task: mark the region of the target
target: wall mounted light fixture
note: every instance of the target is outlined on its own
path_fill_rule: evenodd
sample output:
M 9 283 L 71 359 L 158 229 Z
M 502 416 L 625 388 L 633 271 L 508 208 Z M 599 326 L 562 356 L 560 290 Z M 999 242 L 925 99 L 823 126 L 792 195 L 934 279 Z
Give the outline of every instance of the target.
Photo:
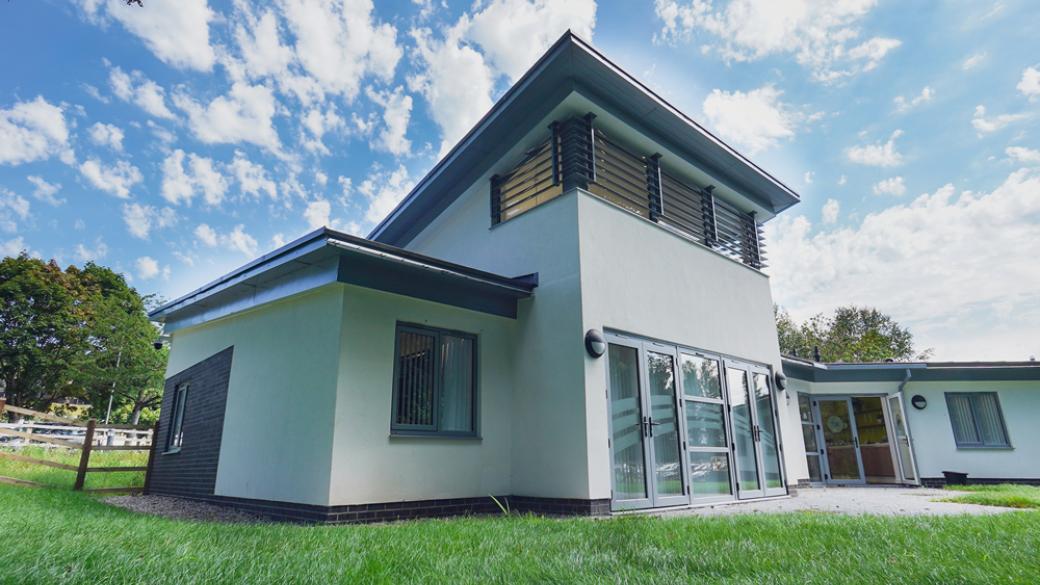
M 585 347 L 589 355 L 594 358 L 599 358 L 606 352 L 607 346 L 606 340 L 601 332 L 595 329 L 591 329 L 586 332 L 584 340 Z

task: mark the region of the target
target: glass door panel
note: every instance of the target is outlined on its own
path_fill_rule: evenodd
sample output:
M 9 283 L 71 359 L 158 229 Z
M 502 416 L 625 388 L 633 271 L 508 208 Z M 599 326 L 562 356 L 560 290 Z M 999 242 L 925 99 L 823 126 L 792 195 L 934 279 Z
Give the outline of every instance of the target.
M 820 450 L 818 445 L 815 422 L 809 396 L 799 393 L 798 402 L 803 438 L 804 449 L 806 456 L 808 473 L 810 482 L 822 482 L 823 478 L 820 457 Z
M 899 469 L 902 481 L 910 483 L 917 483 L 917 477 L 914 460 L 902 404 L 902 396 L 900 392 L 887 397 L 890 412 L 892 419 L 892 424 L 896 445 L 896 451 L 899 461 Z
M 613 495 L 616 504 L 623 508 L 650 506 L 646 463 L 647 455 L 644 440 L 643 410 L 640 389 L 639 352 L 637 348 L 611 343 L 608 348 L 608 363 L 611 416 Z
M 758 430 L 758 442 L 761 453 L 762 463 L 762 473 L 766 495 L 773 495 L 786 493 L 784 485 L 780 459 L 779 438 L 777 434 L 774 416 L 772 395 L 767 374 L 759 372 L 752 372 L 752 379 L 756 409 L 756 422 Z
M 646 355 L 648 376 L 649 428 L 654 477 L 654 505 L 666 505 L 686 503 L 685 491 L 683 481 L 684 467 L 680 453 L 679 414 L 676 403 L 675 359 L 673 355 L 647 350 Z M 673 502 L 668 499 L 679 499 Z
M 829 469 L 830 481 L 841 483 L 864 483 L 856 436 L 851 417 L 851 401 L 847 398 L 839 399 L 818 399 L 817 404 L 823 435 L 825 452 Z
M 755 438 L 755 432 L 752 408 L 753 403 L 751 398 L 747 371 L 727 366 L 726 372 L 732 430 L 738 493 L 739 498 L 760 497 L 764 495 L 760 480 Z
M 700 502 L 730 500 L 733 496 L 729 441 L 727 429 L 725 404 L 722 390 L 721 369 L 720 362 L 716 359 L 680 351 L 681 380 L 684 411 L 689 482 L 692 500 Z

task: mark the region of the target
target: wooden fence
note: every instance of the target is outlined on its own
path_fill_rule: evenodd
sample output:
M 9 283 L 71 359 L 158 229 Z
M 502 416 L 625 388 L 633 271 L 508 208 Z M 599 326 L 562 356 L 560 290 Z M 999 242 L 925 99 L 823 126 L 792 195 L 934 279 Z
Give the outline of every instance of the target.
M 74 465 L 36 458 L 6 451 L 0 451 L 0 458 L 75 472 L 76 476 L 73 489 L 95 493 L 132 493 L 146 490 L 153 454 L 151 447 L 158 426 L 119 424 L 103 424 L 92 418 L 87 423 L 52 414 L 8 405 L 0 399 L 0 415 L 7 412 L 47 422 L 20 422 L 12 424 L 0 424 L 0 438 L 8 438 L 7 442 L 0 442 L 0 446 L 21 446 L 38 443 L 44 446 L 80 450 L 79 465 Z M 145 487 L 113 487 L 83 490 L 87 473 L 109 473 L 113 472 L 145 472 Z M 91 454 L 96 451 L 149 451 L 147 466 L 90 466 Z M 27 485 L 33 482 L 0 476 L 0 482 Z

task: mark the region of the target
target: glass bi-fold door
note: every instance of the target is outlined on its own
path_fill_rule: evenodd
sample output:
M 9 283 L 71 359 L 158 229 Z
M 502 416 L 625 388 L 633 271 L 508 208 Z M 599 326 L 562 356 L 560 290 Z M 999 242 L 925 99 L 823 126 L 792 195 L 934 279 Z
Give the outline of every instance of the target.
M 608 360 L 611 430 L 613 505 L 615 509 L 627 509 L 688 504 L 681 452 L 680 426 L 676 387 L 676 368 L 674 348 L 653 343 L 613 337 L 608 342 Z
M 770 382 L 767 369 L 726 359 L 725 365 L 733 448 L 738 498 L 742 499 L 785 494 L 777 423 Z

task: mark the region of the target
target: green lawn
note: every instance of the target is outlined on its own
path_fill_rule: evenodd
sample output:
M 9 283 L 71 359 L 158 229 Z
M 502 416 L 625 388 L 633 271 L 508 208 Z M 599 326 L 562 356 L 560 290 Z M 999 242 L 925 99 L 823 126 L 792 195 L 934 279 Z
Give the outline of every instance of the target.
M 1000 484 L 998 485 L 982 485 L 950 486 L 946 488 L 955 491 L 965 491 L 971 493 L 958 495 L 941 499 L 944 501 L 1016 508 L 1040 508 L 1040 486 L 1032 486 L 1013 484 Z
M 0 457 L 0 476 L 4 476 L 37 482 L 49 486 L 71 489 L 75 480 L 76 472 L 33 464 L 13 461 Z M 0 452 L 15 453 L 24 456 L 78 466 L 81 454 L 79 450 L 60 448 L 48 448 L 32 446 L 15 449 L 0 447 Z M 122 467 L 143 466 L 147 464 L 147 451 L 96 451 L 91 454 L 90 466 Z M 138 487 L 143 485 L 144 472 L 111 472 L 109 473 L 88 473 L 86 477 L 85 488 L 126 487 Z
M 406 522 L 383 525 L 323 527 L 276 524 L 220 524 L 177 521 L 141 515 L 107 506 L 84 494 L 54 488 L 34 489 L 0 485 L 0 581 L 7 583 L 372 583 L 719 583 L 1040 583 L 1040 514 L 1025 512 L 978 517 L 912 518 L 850 517 L 827 514 L 753 515 L 712 518 L 661 518 L 633 516 L 605 520 L 555 519 L 516 516 Z

